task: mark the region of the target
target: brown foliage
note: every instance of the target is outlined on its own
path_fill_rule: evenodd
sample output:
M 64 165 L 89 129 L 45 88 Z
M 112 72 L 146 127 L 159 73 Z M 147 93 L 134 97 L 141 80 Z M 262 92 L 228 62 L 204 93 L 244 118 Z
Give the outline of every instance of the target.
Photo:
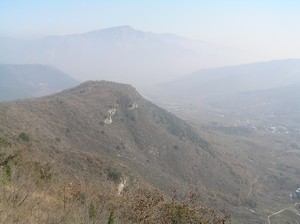
M 189 193 L 188 198 L 185 202 L 180 202 L 176 200 L 176 193 L 174 190 L 174 195 L 172 199 L 169 199 L 162 195 L 159 191 L 155 190 L 156 191 L 148 191 L 140 192 L 135 195 L 129 197 L 129 202 L 131 210 L 127 211 L 128 212 L 127 217 L 122 217 L 129 223 L 160 224 L 191 224 L 195 223 L 212 224 L 221 224 L 230 222 L 230 214 L 223 210 L 219 211 L 213 208 L 209 208 L 202 204 L 196 202 L 196 196 L 193 192 Z

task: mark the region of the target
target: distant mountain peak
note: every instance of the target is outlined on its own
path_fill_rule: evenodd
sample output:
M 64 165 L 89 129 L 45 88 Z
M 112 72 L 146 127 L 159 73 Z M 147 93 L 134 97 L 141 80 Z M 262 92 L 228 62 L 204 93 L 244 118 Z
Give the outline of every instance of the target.
M 128 25 L 124 25 L 122 26 L 112 27 L 118 29 L 125 31 L 134 31 L 136 30 L 132 27 Z
M 94 30 L 83 34 L 89 34 L 89 35 L 93 34 L 97 34 L 110 33 L 108 34 L 115 33 L 130 33 L 137 32 L 141 32 L 143 31 L 139 31 L 128 25 L 123 25 L 125 26 L 121 26 L 111 27 L 102 29 Z
M 211 44 L 191 40 L 172 34 L 162 34 L 140 30 L 128 25 L 124 25 L 80 33 L 45 37 L 31 40 L 1 39 L 0 44 L 0 61 L 6 63 L 15 63 L 51 64 L 81 80 L 96 79 L 107 79 L 120 82 L 129 82 L 141 88 L 169 80 L 191 72 L 204 67 L 212 67 L 225 64 L 222 56 L 226 55 L 226 59 L 235 57 L 236 53 L 230 49 L 224 48 Z

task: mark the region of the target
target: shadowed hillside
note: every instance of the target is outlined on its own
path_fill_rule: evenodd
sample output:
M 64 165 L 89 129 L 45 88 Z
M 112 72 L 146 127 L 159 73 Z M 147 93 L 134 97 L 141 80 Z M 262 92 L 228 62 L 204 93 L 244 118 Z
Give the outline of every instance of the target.
M 60 91 L 67 88 L 73 87 L 79 83 L 78 81 L 70 77 L 64 73 L 55 68 L 43 65 L 33 64 L 16 65 L 14 64 L 0 64 L 0 77 L 1 81 L 0 86 L 0 101 L 9 100 L 21 99 L 35 97 L 45 95 L 56 92 Z

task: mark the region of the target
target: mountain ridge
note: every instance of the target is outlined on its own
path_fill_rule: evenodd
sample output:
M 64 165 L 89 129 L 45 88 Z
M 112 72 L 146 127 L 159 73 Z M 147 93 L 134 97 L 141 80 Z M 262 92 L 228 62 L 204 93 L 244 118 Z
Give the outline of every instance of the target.
M 0 97 L 0 101 L 7 100 L 11 100 L 34 97 L 45 95 L 60 91 L 66 88 L 69 88 L 78 84 L 79 82 L 56 68 L 52 66 L 49 66 L 37 64 L 0 64 L 0 74 L 1 80 Z
M 183 93 L 186 95 L 192 95 L 191 91 L 197 95 L 201 94 L 206 96 L 210 92 L 215 95 L 222 94 L 229 94 L 249 91 L 262 90 L 279 87 L 287 86 L 295 83 L 300 82 L 300 59 L 286 59 L 284 60 L 277 60 L 245 64 L 241 65 L 220 67 L 218 68 L 203 69 L 190 74 L 168 83 L 162 84 L 161 86 L 166 89 L 175 92 L 175 90 Z
M 71 35 L 50 36 L 32 40 L 2 39 L 0 42 L 0 62 L 5 63 L 27 63 L 50 64 L 81 80 L 87 80 L 92 79 L 101 80 L 105 79 L 120 82 L 132 82 L 137 87 L 149 85 L 151 83 L 158 83 L 165 80 L 170 80 L 181 75 L 209 65 L 224 64 L 229 57 L 223 57 L 224 51 L 234 55 L 239 53 L 225 47 L 221 47 L 215 44 L 198 41 L 194 41 L 174 35 L 166 34 L 159 34 L 140 31 L 128 26 L 115 27 Z

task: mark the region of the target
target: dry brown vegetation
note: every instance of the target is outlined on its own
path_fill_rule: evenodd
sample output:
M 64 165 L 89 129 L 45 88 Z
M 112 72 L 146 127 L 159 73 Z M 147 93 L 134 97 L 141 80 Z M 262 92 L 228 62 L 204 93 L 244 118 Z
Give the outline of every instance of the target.
M 43 161 L 30 158 L 31 149 L 29 144 L 14 145 L 13 149 L 1 145 L 1 156 L 0 161 L 7 161 L 1 165 L 0 201 L 0 223 L 7 223 L 115 223 L 206 223 L 226 223 L 230 221 L 230 215 L 224 211 L 218 211 L 212 208 L 209 208 L 202 204 L 198 204 L 194 193 L 190 193 L 187 200 L 183 202 L 178 201 L 174 191 L 173 198 L 168 197 L 158 190 L 154 190 L 141 183 L 133 183 L 130 188 L 126 188 L 124 192 L 118 193 L 117 188 L 118 184 L 114 180 L 104 176 L 98 176 L 87 171 L 75 172 L 65 169 L 72 168 L 67 166 L 62 170 L 62 164 L 50 164 Z
M 232 201 L 239 201 L 240 194 L 235 192 L 242 177 L 223 161 L 219 159 L 218 153 L 185 122 L 145 100 L 130 86 L 105 82 L 87 82 L 76 88 L 52 96 L 39 99 L 2 103 L 0 109 L 0 139 L 1 147 L 0 159 L 1 169 L 1 201 L 0 210 L 1 222 L 10 223 L 209 223 L 224 223 L 231 218 L 225 211 L 207 208 L 203 203 L 208 203 L 209 206 L 230 205 Z M 190 197 L 180 197 L 189 193 L 189 186 L 193 186 L 193 191 L 197 196 L 197 201 L 191 203 Z M 179 199 L 175 200 L 170 192 L 175 186 L 178 190 Z M 112 123 L 104 121 L 111 117 Z

